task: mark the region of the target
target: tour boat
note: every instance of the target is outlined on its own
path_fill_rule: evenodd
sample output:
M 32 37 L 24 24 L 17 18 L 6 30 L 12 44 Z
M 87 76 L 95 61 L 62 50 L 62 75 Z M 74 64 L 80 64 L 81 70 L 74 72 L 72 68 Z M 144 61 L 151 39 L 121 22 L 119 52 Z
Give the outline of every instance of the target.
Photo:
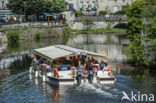
M 42 48 L 34 49 L 33 51 L 33 55 L 43 58 L 53 63 L 53 61 L 61 58 L 64 57 L 68 58 L 72 56 L 77 56 L 81 57 L 83 55 L 90 57 L 102 58 L 103 59 L 109 59 L 106 56 L 92 52 L 84 50 L 78 49 L 71 47 L 63 45 L 53 45 L 55 46 L 51 46 Z M 78 69 L 72 70 L 66 70 L 58 71 L 59 77 L 60 78 L 54 77 L 54 73 L 51 69 L 51 71 L 47 71 L 43 70 L 44 68 L 43 69 L 40 63 L 40 65 L 36 65 L 36 64 L 32 62 L 30 69 L 30 73 L 35 75 L 36 78 L 41 77 L 42 77 L 43 81 L 46 81 L 50 83 L 50 84 L 57 85 L 71 85 L 78 84 L 77 77 L 77 73 Z M 107 84 L 114 84 L 116 80 L 112 73 L 112 75 L 109 74 L 109 71 L 99 70 L 98 69 L 96 75 L 94 75 L 92 79 L 92 83 Z M 82 74 L 81 78 L 80 83 L 88 83 L 89 81 L 88 77 L 90 77 L 86 74 Z M 80 65 L 80 60 L 79 63 Z

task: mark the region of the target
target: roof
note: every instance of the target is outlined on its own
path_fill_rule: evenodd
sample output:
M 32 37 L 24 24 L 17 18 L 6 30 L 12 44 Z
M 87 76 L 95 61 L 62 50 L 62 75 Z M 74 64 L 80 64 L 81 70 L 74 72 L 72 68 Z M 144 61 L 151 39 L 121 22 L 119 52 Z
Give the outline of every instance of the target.
M 69 46 L 61 45 L 56 45 L 54 46 L 68 51 L 75 52 L 73 53 L 77 55 L 82 54 L 86 54 L 86 51 L 84 50 L 79 49 L 70 47 Z
M 73 52 L 72 52 L 58 48 L 54 46 L 49 46 L 51 47 L 40 48 L 38 49 L 34 49 L 34 54 L 38 55 L 42 57 L 44 57 L 51 60 L 62 57 L 67 56 L 73 54 Z
M 109 59 L 107 57 L 101 54 L 99 54 L 92 52 L 84 50 L 78 49 L 63 45 L 56 45 L 47 47 L 44 48 L 34 49 L 34 54 L 38 55 L 42 57 L 44 57 L 51 60 L 56 59 L 58 58 L 67 56 L 72 55 L 79 55 L 79 54 L 91 56 L 100 57 L 105 59 Z
M 50 13 L 46 12 L 42 12 L 43 15 L 48 16 L 60 16 L 60 13 L 56 13 L 54 12 Z
M 14 14 L 10 11 L 12 10 L 0 10 L 0 15 L 12 15 Z

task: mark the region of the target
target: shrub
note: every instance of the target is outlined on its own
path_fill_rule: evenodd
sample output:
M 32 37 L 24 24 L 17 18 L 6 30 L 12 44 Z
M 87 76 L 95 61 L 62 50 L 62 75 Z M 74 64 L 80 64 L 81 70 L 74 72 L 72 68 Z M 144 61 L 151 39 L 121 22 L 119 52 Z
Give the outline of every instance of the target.
M 75 16 L 78 17 L 83 16 L 83 15 L 82 11 L 75 11 Z
M 20 37 L 18 32 L 16 31 L 9 31 L 7 34 L 8 37 L 8 41 L 10 45 L 14 45 L 19 44 Z
M 36 32 L 35 35 L 35 39 L 39 40 L 41 37 L 41 33 L 40 32 Z
M 108 13 L 105 11 L 99 11 L 99 15 L 106 15 Z

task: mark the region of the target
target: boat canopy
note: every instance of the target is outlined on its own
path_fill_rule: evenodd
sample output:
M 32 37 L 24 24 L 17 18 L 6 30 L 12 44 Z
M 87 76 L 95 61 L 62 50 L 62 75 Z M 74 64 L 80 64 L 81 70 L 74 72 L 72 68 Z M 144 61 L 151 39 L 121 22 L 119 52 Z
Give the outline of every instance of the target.
M 48 47 L 36 49 L 34 49 L 34 54 L 35 54 L 39 56 L 44 57 L 51 60 L 62 57 L 69 56 L 67 55 L 71 55 L 74 53 L 63 49 L 61 49 L 59 48 L 54 46 L 50 46 Z
M 34 49 L 34 54 L 38 55 L 39 56 L 44 57 L 51 60 L 67 56 L 74 55 L 86 55 L 90 56 L 99 57 L 106 59 L 108 59 L 106 56 L 92 52 L 84 50 L 78 49 L 63 45 L 55 45 L 53 46 L 46 47 L 44 48 Z

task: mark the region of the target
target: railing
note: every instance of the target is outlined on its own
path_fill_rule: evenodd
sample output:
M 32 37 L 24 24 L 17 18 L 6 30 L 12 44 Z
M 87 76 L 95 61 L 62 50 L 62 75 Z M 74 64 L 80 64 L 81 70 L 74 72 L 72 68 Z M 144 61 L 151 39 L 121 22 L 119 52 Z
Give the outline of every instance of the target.
M 77 22 L 83 22 L 85 19 L 89 19 L 96 22 L 107 21 L 127 21 L 127 17 L 126 16 L 122 16 L 114 15 L 115 16 L 110 16 L 108 17 L 104 16 L 90 17 L 76 17 L 74 21 Z
M 27 25 L 31 24 L 29 25 L 37 24 L 35 25 L 40 25 L 44 24 L 48 26 L 49 25 L 55 26 L 62 25 L 62 26 L 66 25 L 66 22 L 54 21 L 48 21 L 50 22 L 46 21 L 28 21 L 26 22 L 20 22 L 22 23 L 18 22 L 11 23 L 9 22 L 0 22 L 0 26 L 7 25 L 16 25 L 29 24 Z

